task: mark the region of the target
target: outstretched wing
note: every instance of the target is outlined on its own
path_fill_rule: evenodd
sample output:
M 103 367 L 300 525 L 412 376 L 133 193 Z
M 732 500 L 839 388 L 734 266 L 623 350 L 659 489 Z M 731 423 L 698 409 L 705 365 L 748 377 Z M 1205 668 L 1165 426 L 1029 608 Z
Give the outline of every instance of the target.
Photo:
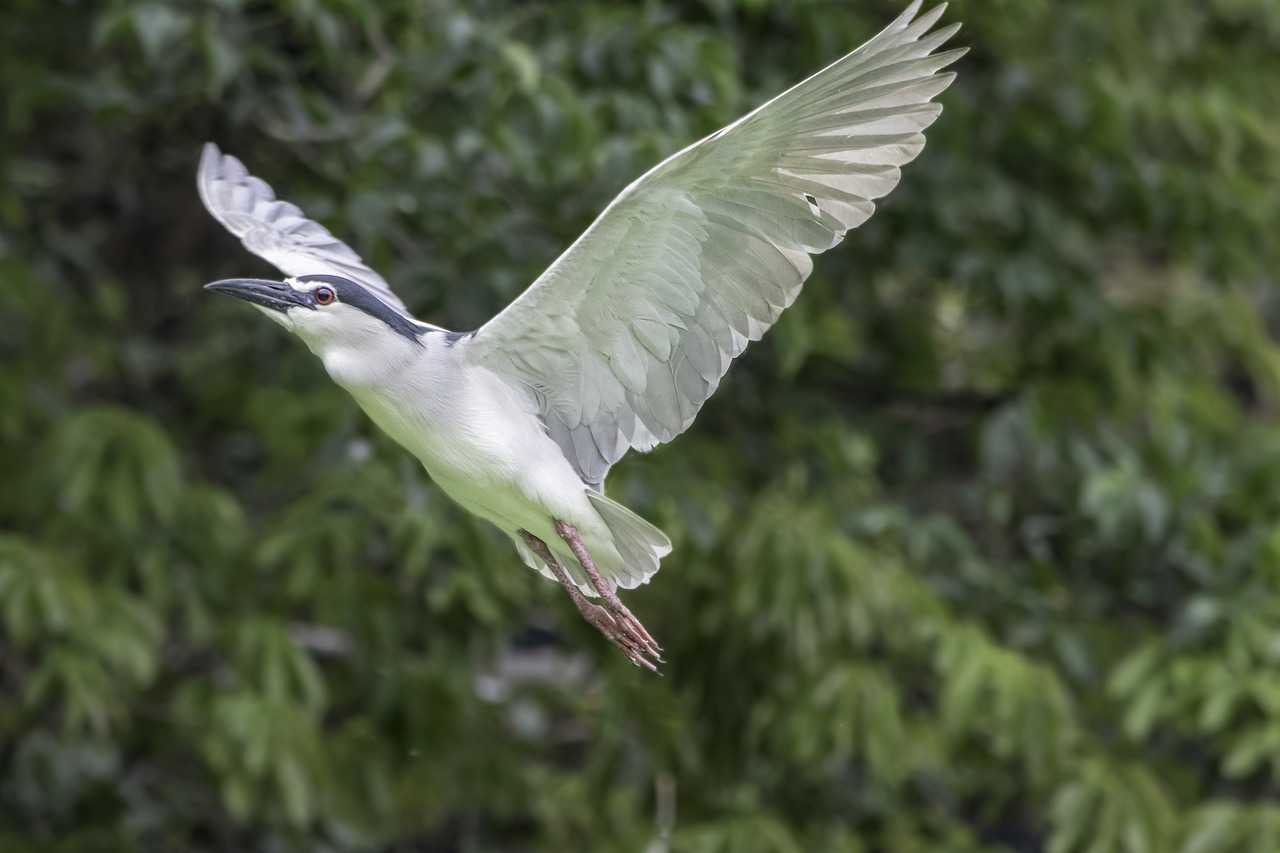
M 241 161 L 233 156 L 222 154 L 215 144 L 206 143 L 198 169 L 197 184 L 200 197 L 212 216 L 241 240 L 247 249 L 268 261 L 289 276 L 319 273 L 340 275 L 355 281 L 376 294 L 382 301 L 407 315 L 407 310 L 382 277 L 363 262 L 357 253 L 319 224 L 305 217 L 297 206 L 277 199 L 268 183 L 251 175 Z
M 632 447 L 645 450 L 686 430 L 735 357 L 765 332 L 796 297 L 812 268 L 811 256 L 830 249 L 874 212 L 872 200 L 890 192 L 900 179 L 899 167 L 913 159 L 925 145 L 921 131 L 937 118 L 942 106 L 929 102 L 952 82 L 954 73 L 938 73 L 965 50 L 933 54 L 959 28 L 958 24 L 927 34 L 946 8 L 942 5 L 913 22 L 921 1 L 917 0 L 897 20 L 863 46 L 729 126 L 669 158 L 624 190 L 589 228 L 524 294 L 477 332 L 466 348 L 476 362 L 535 389 L 551 434 L 587 483 L 599 488 L 610 465 Z

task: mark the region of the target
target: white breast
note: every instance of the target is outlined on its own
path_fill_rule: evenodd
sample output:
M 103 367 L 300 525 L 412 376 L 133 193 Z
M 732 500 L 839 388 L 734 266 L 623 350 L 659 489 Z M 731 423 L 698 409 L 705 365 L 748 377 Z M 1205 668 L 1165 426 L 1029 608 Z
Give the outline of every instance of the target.
M 336 376 L 379 427 L 422 461 L 431 477 L 462 506 L 510 532 L 544 526 L 550 517 L 589 522 L 595 515 L 586 498 L 584 486 L 557 445 L 547 435 L 533 394 L 486 369 L 469 364 L 449 347 L 429 344 L 422 357 L 405 369 L 369 384 L 351 384 Z

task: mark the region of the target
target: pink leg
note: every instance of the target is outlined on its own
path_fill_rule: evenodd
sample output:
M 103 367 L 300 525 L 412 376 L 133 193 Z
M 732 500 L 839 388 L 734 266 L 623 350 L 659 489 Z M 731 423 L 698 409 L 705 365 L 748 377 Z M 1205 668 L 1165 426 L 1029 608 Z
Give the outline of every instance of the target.
M 647 659 L 646 654 L 660 662 L 658 655 L 641 642 L 617 619 L 604 607 L 589 602 L 578 587 L 568 576 L 544 542 L 526 531 L 520 530 L 520 535 L 528 547 L 544 561 L 556 579 L 565 589 L 584 618 L 621 649 L 633 664 L 646 666 L 652 671 L 657 672 L 654 663 Z
M 649 655 L 659 660 L 660 648 L 641 623 L 622 603 L 614 590 L 598 571 L 589 555 L 578 531 L 573 526 L 562 521 L 555 520 L 556 531 L 569 546 L 593 585 L 603 600 L 605 609 Z

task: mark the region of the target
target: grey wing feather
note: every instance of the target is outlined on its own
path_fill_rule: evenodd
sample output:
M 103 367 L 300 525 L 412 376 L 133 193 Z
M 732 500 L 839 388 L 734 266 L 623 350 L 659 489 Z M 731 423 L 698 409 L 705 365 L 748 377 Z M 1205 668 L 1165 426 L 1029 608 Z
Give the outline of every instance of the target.
M 874 201 L 898 184 L 900 166 L 912 160 L 924 146 L 922 131 L 936 119 L 942 107 L 930 101 L 950 84 L 955 74 L 938 72 L 965 52 L 932 53 L 957 31 L 958 24 L 928 34 L 946 7 L 940 6 L 914 21 L 920 0 L 862 47 L 727 127 L 667 159 L 624 190 L 578 240 L 519 298 L 479 330 L 467 346 L 473 360 L 531 388 L 538 398 L 549 430 L 586 483 L 598 489 L 609 467 L 630 448 L 646 450 L 685 431 L 716 387 L 731 361 L 765 332 L 796 297 L 812 268 L 811 255 L 827 251 L 874 212 Z
M 247 249 L 268 261 L 289 276 L 319 273 L 342 275 L 370 289 L 385 303 L 407 314 L 406 308 L 381 276 L 366 265 L 357 253 L 318 223 L 305 217 L 297 206 L 277 199 L 268 183 L 251 175 L 241 161 L 233 156 L 221 153 L 216 144 L 206 143 L 198 169 L 197 184 L 200 197 L 212 216 L 241 240 Z

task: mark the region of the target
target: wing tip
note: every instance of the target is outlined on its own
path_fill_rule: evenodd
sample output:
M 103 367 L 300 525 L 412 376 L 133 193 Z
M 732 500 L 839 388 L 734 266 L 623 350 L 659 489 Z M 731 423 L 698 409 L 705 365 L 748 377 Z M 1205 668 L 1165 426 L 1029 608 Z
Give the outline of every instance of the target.
M 205 142 L 202 148 L 197 173 L 202 178 L 215 174 L 224 156 L 219 147 L 214 142 Z
M 922 5 L 923 0 L 913 0 L 904 12 L 901 13 L 894 24 L 903 23 L 904 25 L 915 17 Z
M 914 40 L 929 32 L 944 14 L 948 4 L 944 2 L 926 12 L 915 19 L 907 22 L 909 26 L 903 28 L 915 31 Z
M 198 182 L 203 186 L 216 180 L 229 180 L 229 173 L 239 172 L 243 174 L 230 178 L 243 180 L 252 177 L 243 163 L 233 155 L 222 152 L 218 145 L 212 142 L 206 142 L 203 146 L 197 173 Z
M 962 26 L 962 22 L 954 22 L 938 30 L 933 34 L 938 40 L 940 46 L 950 40 L 955 34 L 961 30 Z M 967 47 L 963 49 L 967 50 Z
M 217 145 L 212 142 L 206 142 L 202 148 L 201 155 L 197 169 L 196 182 L 198 194 L 207 209 L 213 211 L 212 201 L 209 194 L 212 184 L 219 176 L 219 167 L 222 157 L 221 152 Z
M 843 59 L 834 64 L 842 62 L 850 56 L 871 56 L 894 47 L 899 47 L 919 41 L 932 29 L 947 9 L 948 3 L 942 2 L 921 15 L 917 15 L 924 0 L 914 0 L 907 8 L 886 27 Z M 938 33 L 947 33 L 937 40 L 938 45 L 950 38 L 959 27 L 959 23 L 955 23 L 929 36 L 930 39 L 938 38 Z
M 943 15 L 949 4 L 945 0 L 929 10 L 916 21 L 917 16 L 923 4 L 923 0 L 915 0 L 887 27 L 887 32 L 896 33 L 906 28 L 913 23 L 924 23 L 925 28 L 929 27 Z

